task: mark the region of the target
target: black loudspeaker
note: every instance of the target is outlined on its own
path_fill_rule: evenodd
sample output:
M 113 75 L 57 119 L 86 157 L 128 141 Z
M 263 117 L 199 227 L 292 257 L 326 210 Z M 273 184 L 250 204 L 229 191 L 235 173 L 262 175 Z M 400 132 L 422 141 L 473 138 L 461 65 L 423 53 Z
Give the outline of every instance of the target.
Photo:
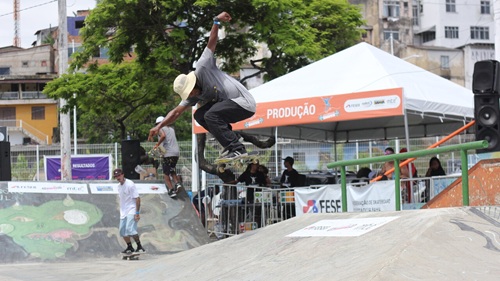
M 500 63 L 495 60 L 485 60 L 483 61 L 479 61 L 474 64 L 473 80 L 472 87 L 474 94 L 499 94 L 500 83 L 499 79 L 500 71 Z
M 500 95 L 494 94 L 483 94 L 474 96 L 475 132 L 476 140 L 487 140 L 489 144 L 488 148 L 475 151 L 478 153 L 496 151 L 500 151 L 500 128 L 498 123 L 500 118 L 500 105 L 499 103 Z
M 0 142 L 0 181 L 10 181 L 11 179 L 11 163 L 10 146 L 10 142 L 2 141 L 4 142 Z
M 140 175 L 135 171 L 135 167 L 140 164 L 140 144 L 139 140 L 124 140 L 121 142 L 122 162 L 122 169 L 126 178 L 131 179 L 140 179 Z
M 1 128 L 0 126 L 0 142 L 6 142 L 10 140 L 8 140 L 7 127 L 2 126 Z

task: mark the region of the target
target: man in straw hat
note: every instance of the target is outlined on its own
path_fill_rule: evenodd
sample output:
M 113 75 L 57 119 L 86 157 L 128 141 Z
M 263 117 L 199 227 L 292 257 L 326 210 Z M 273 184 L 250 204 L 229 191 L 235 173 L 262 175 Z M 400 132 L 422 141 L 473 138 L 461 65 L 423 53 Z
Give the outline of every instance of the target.
M 216 138 L 224 148 L 220 158 L 229 159 L 236 159 L 247 154 L 245 147 L 239 140 L 238 136 L 232 131 L 231 123 L 235 123 L 253 116 L 256 110 L 256 103 L 249 91 L 239 82 L 222 71 L 216 66 L 214 55 L 218 37 L 219 26 L 221 22 L 229 22 L 232 18 L 227 12 L 223 12 L 214 18 L 208 43 L 196 65 L 196 70 L 187 74 L 181 74 L 175 79 L 173 87 L 175 92 L 180 95 L 182 100 L 179 105 L 170 111 L 160 123 L 150 130 L 149 139 L 158 133 L 159 129 L 174 122 L 183 112 L 198 104 L 198 108 L 194 115 L 195 120 Z

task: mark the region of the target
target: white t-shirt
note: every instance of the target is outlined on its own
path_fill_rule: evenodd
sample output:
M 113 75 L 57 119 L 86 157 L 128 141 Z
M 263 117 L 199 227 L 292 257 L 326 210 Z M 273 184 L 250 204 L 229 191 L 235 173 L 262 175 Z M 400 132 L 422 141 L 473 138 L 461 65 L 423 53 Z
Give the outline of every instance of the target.
M 129 180 L 130 179 L 126 179 L 122 186 L 122 184 L 118 183 L 118 187 L 120 202 L 120 219 L 124 218 L 130 214 L 135 214 L 136 210 L 136 200 L 139 196 L 137 189 L 133 181 Z

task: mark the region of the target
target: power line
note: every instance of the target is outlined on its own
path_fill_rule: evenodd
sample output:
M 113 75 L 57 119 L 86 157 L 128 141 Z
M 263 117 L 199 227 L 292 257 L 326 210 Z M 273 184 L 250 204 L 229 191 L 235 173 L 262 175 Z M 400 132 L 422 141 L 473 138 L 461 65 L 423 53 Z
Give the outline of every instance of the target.
M 19 12 L 27 10 L 38 7 L 49 4 L 55 2 L 59 1 L 57 0 L 52 0 L 48 2 L 47 2 L 32 6 L 22 9 L 19 10 Z M 0 14 L 0 17 L 11 15 L 15 13 L 14 11 L 12 12 L 7 13 L 3 14 Z

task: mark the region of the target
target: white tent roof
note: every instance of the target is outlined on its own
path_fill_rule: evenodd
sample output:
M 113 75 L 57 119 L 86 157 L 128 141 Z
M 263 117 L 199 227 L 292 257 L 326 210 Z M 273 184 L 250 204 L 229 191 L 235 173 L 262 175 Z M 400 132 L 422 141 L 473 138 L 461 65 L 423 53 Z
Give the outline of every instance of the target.
M 457 129 L 473 118 L 474 114 L 473 92 L 450 81 L 387 53 L 366 43 L 360 43 L 352 47 L 342 51 L 257 87 L 250 91 L 258 103 L 282 101 L 312 97 L 337 95 L 395 88 L 403 88 L 403 105 L 406 110 L 409 125 L 410 137 L 417 137 L 433 135 L 443 135 Z M 363 120 L 358 120 L 279 127 L 279 136 L 289 138 L 338 140 L 348 140 L 404 137 L 404 120 L 402 116 Z M 252 133 L 256 133 L 264 135 L 273 135 L 273 128 L 254 129 Z

